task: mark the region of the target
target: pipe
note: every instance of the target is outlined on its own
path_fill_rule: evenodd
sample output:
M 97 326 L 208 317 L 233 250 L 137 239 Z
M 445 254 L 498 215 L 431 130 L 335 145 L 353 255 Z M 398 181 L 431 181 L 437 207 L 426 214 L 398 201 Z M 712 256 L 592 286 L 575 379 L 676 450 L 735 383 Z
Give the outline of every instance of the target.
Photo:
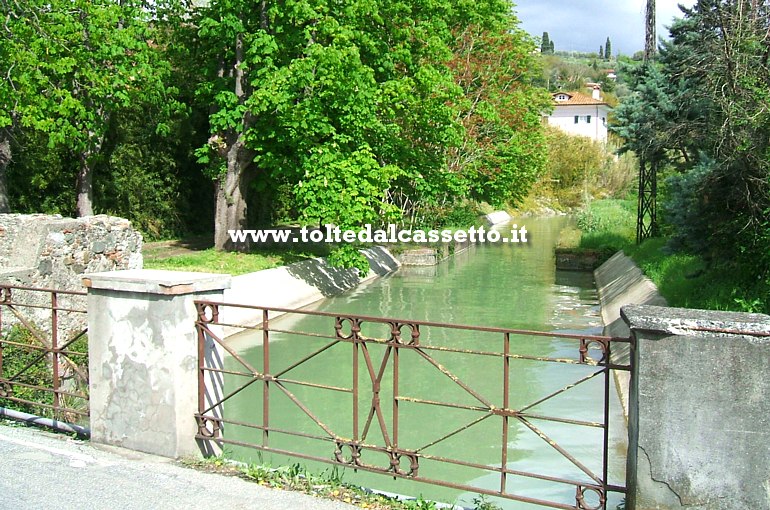
M 90 438 L 91 433 L 89 428 L 78 425 L 71 424 L 48 418 L 41 417 L 20 411 L 0 407 L 0 417 L 4 417 L 23 422 L 29 425 L 44 426 L 52 429 L 58 432 L 70 433 L 74 433 L 83 438 Z

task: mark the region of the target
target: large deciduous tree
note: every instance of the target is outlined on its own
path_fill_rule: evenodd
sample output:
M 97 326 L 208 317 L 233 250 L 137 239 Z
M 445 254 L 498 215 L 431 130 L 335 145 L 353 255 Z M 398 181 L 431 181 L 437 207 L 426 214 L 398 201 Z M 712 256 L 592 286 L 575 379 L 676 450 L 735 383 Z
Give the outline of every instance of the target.
M 286 183 L 291 186 L 301 221 L 356 226 L 369 222 L 380 222 L 408 212 L 420 201 L 437 201 L 463 193 L 498 199 L 514 197 L 538 169 L 538 135 L 534 113 L 542 104 L 542 96 L 529 92 L 527 75 L 534 43 L 517 30 L 509 2 L 497 0 L 479 2 L 347 0 L 332 2 L 302 0 L 283 4 L 260 3 L 256 9 L 239 0 L 215 0 L 195 13 L 197 53 L 203 72 L 198 98 L 211 105 L 209 143 L 198 151 L 201 160 L 209 165 L 217 187 L 215 246 L 232 249 L 227 230 L 242 228 L 247 221 L 248 192 Z M 485 162 L 459 168 L 447 150 L 465 143 L 476 144 Z M 473 123 L 487 126 L 464 137 L 467 128 Z M 461 70 L 460 54 L 473 62 Z M 525 141 L 531 134 L 535 142 L 531 147 Z M 484 65 L 500 65 L 500 69 L 486 69 Z
M 11 12 L 6 18 L 6 37 L 3 43 L 5 73 L 0 95 L 4 96 L 6 107 L 0 114 L 0 126 L 33 129 L 47 134 L 50 146 L 64 148 L 74 154 L 78 161 L 76 188 L 76 211 L 79 216 L 93 215 L 93 176 L 95 162 L 104 157 L 103 146 L 111 119 L 120 110 L 142 104 L 150 104 L 167 108 L 175 104 L 165 80 L 169 73 L 169 67 L 153 43 L 153 31 L 162 20 L 158 17 L 169 6 L 164 2 L 155 2 L 150 5 L 138 0 L 57 1 L 34 1 L 25 3 L 22 13 Z

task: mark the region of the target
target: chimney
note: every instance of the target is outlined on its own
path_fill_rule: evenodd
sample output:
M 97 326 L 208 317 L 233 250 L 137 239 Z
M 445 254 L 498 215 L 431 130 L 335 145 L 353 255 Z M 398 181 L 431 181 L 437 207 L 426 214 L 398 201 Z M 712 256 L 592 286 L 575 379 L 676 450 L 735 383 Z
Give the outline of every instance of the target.
M 599 85 L 594 85 L 593 87 L 592 94 L 592 98 L 596 100 L 601 101 L 601 89 Z

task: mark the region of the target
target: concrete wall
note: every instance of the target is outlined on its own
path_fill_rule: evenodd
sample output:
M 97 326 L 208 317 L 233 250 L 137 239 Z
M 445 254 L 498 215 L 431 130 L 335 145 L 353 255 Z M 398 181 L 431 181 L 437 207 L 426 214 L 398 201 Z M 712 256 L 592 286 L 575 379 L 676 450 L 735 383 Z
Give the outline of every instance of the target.
M 470 243 L 469 241 L 461 242 L 446 243 L 434 248 L 422 248 L 405 250 L 397 255 L 396 258 L 402 266 L 435 266 L 455 255 L 465 252 L 475 245 Z
M 631 334 L 627 325 L 620 315 L 621 307 L 630 304 L 644 304 L 666 306 L 666 301 L 659 293 L 655 285 L 645 276 L 634 262 L 621 251 L 614 255 L 594 272 L 594 277 L 600 301 L 602 319 L 604 324 L 604 335 L 618 337 L 627 337 Z M 629 408 L 629 394 L 630 372 L 615 371 L 615 375 L 619 393 L 625 416 L 628 418 Z M 619 344 L 612 352 L 613 361 L 622 364 L 628 364 L 630 360 L 630 346 L 626 344 Z
M 632 379 L 630 399 L 628 474 L 628 510 L 662 509 L 742 510 L 770 508 L 770 317 L 765 315 L 678 309 L 653 306 L 628 306 L 621 311 L 636 340 L 632 354 L 637 369 Z
M 230 276 L 153 270 L 136 270 L 93 274 L 84 280 L 88 293 L 90 419 L 92 441 L 174 458 L 198 454 L 199 450 L 195 440 L 197 427 L 194 415 L 198 410 L 198 338 L 194 323 L 197 314 L 193 299 L 221 300 L 230 282 Z M 205 359 L 215 366 L 220 358 L 213 343 L 206 342 Z M 207 388 L 208 393 L 220 394 L 216 379 L 210 379 Z
M 400 263 L 383 247 L 375 247 L 362 251 L 369 261 L 370 271 L 362 279 L 355 270 L 332 267 L 323 257 L 299 262 L 289 265 L 233 277 L 231 287 L 224 292 L 224 301 L 228 303 L 281 308 L 300 308 L 330 296 L 337 295 L 353 288 L 361 283 L 390 273 L 398 269 Z M 222 321 L 232 324 L 254 325 L 261 320 L 261 312 L 230 307 L 223 310 Z M 228 329 L 227 333 L 235 332 Z
M 485 219 L 488 224 L 492 226 L 506 223 L 512 220 L 511 215 L 505 211 L 495 211 L 485 215 Z

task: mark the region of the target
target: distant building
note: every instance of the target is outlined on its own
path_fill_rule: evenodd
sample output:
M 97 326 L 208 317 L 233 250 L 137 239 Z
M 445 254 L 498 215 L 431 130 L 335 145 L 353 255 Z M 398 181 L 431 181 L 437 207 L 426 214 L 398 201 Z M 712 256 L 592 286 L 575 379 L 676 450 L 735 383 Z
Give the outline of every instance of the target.
M 600 142 L 606 142 L 608 133 L 607 126 L 607 119 L 610 109 L 607 103 L 602 100 L 599 85 L 593 85 L 592 97 L 578 92 L 559 92 L 552 94 L 554 105 L 553 113 L 547 118 L 548 124 L 555 126 L 570 134 L 588 137 Z

